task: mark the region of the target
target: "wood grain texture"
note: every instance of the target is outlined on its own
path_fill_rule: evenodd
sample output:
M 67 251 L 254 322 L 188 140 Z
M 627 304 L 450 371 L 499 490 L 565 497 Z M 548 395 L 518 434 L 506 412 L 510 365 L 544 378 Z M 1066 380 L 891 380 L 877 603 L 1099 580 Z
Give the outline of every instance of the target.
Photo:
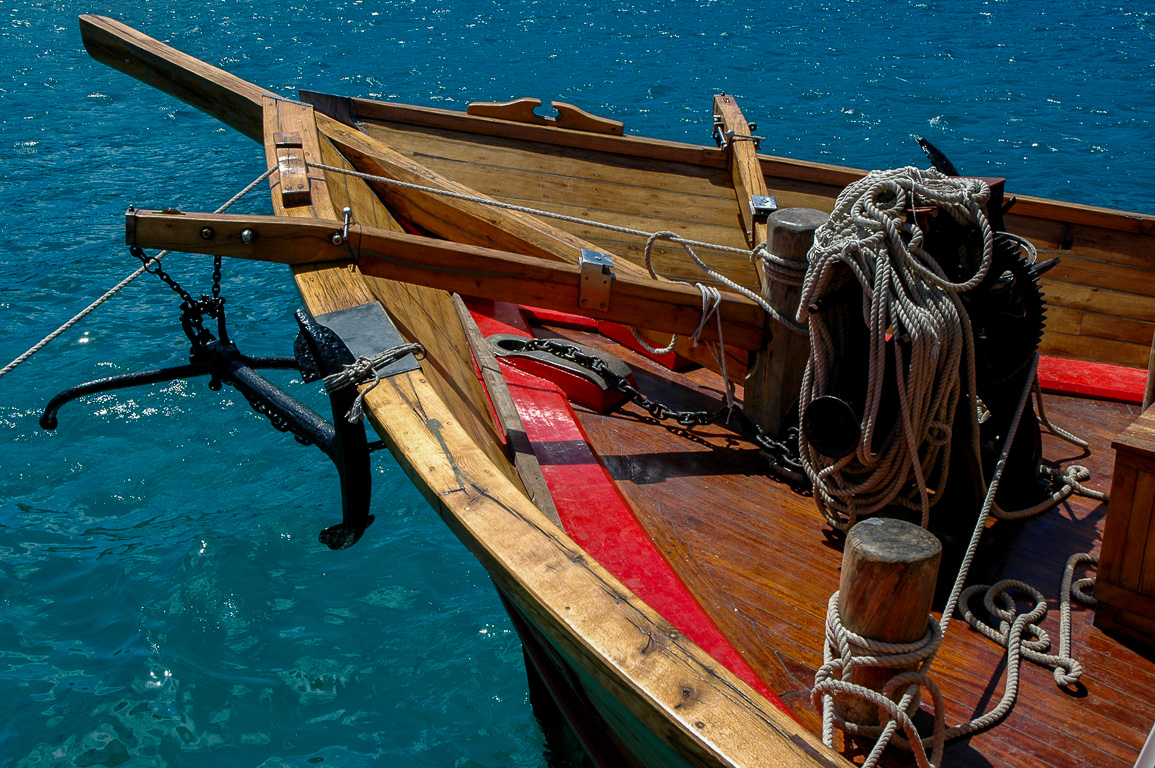
M 507 448 L 523 486 L 534 505 L 560 529 L 564 529 L 540 466 L 527 437 L 525 428 L 497 360 L 460 295 L 454 294 L 452 299 L 475 363 L 481 373 L 497 422 L 504 432 Z
M 127 216 L 130 240 L 143 246 L 293 264 L 302 264 L 355 258 L 361 274 L 468 295 L 552 309 L 689 337 L 701 324 L 702 298 L 699 289 L 683 284 L 626 276 L 611 281 L 608 305 L 582 304 L 581 269 L 571 264 L 353 224 L 348 227 L 348 242 L 333 243 L 333 236 L 342 232 L 342 223 L 334 220 L 297 220 L 289 223 L 277 217 L 136 211 Z M 726 343 L 734 347 L 746 349 L 762 347 L 764 313 L 759 306 L 742 295 L 727 293 L 719 299 Z M 719 337 L 717 314 L 702 327 L 701 340 L 717 341 Z M 215 233 L 210 239 L 202 236 L 206 229 Z
M 106 17 L 86 14 L 79 17 L 81 36 L 86 49 L 93 58 L 189 104 L 257 141 L 261 141 L 263 119 L 262 96 L 273 96 L 271 92 L 185 54 L 117 21 Z
M 615 417 L 581 412 L 583 427 L 636 512 L 683 579 L 755 669 L 811 729 L 819 725 L 808 699 L 815 669 L 820 663 L 826 600 L 839 585 L 840 541 L 828 530 L 810 500 L 766 478 L 759 453 L 722 426 L 697 428 L 691 433 L 658 424 L 631 406 Z M 1155 718 L 1155 703 L 1144 692 L 1155 680 L 1155 657 L 1143 655 L 1093 626 L 1091 609 L 1074 607 L 1074 655 L 1086 665 L 1086 695 L 1071 696 L 1058 691 L 1049 670 L 1024 664 L 1020 700 L 1006 723 L 947 749 L 945 764 L 964 766 L 1131 766 Z M 1076 551 L 1098 552 L 1106 505 L 1076 497 L 1054 510 L 1030 521 L 997 524 L 986 532 L 968 583 L 992 583 L 1004 578 L 1022 579 L 1039 587 L 1052 601 L 1057 593 L 1067 556 Z M 960 622 L 953 623 L 932 672 L 945 693 L 948 724 L 987 710 L 1002 691 L 1003 661 L 998 647 Z M 1092 471 L 1091 488 L 1107 488 L 1112 471 L 1111 441 L 1138 413 L 1137 407 L 1076 398 L 1047 397 L 1047 415 L 1091 441 L 1093 454 L 1085 459 L 1068 444 L 1044 434 L 1044 456 L 1087 465 Z M 675 376 L 615 345 L 611 349 L 633 366 L 643 393 L 678 407 L 709 410 L 720 402 L 716 380 L 703 371 Z M 1090 718 L 1096 725 L 1086 737 L 1072 741 L 1065 729 Z M 573 330 L 550 330 L 597 347 L 597 337 Z M 1042 625 L 1055 638 L 1059 621 L 1054 609 Z M 884 761 L 893 767 L 913 764 L 896 751 Z M 850 743 L 845 754 L 850 758 L 862 754 Z

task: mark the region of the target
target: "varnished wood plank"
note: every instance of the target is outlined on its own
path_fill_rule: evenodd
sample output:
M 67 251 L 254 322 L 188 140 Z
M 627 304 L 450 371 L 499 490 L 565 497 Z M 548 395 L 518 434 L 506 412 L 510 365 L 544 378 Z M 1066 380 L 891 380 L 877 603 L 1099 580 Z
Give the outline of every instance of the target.
M 366 132 L 423 164 L 472 165 L 585 182 L 601 182 L 611 189 L 619 185 L 639 186 L 674 195 L 688 196 L 700 203 L 707 203 L 712 198 L 723 200 L 732 199 L 728 170 L 642 157 L 627 157 L 612 153 L 520 141 L 504 136 L 483 136 L 457 131 L 423 129 L 418 131 L 400 124 L 371 122 L 362 124 Z
M 498 361 L 488 346 L 472 315 L 459 295 L 453 294 L 453 302 L 475 362 L 480 371 L 498 422 L 505 434 L 507 443 L 518 475 L 532 502 L 559 528 L 563 527 L 539 463 L 527 438 L 524 425 L 519 415 L 508 386 L 503 378 Z
M 311 220 L 289 224 L 276 217 L 135 211 L 126 217 L 131 241 L 142 246 L 295 264 L 331 261 L 356 256 L 362 274 L 485 298 L 509 301 L 688 336 L 701 325 L 702 300 L 700 291 L 687 285 L 625 275 L 612 280 L 606 304 L 582 303 L 582 278 L 580 268 L 572 264 L 350 224 L 348 242 L 334 243 L 332 238 L 343 229 L 337 221 Z M 743 296 L 728 293 L 721 296 L 719 305 L 726 343 L 738 348 L 758 348 L 762 343 L 764 314 L 759 306 Z M 718 315 L 713 316 L 700 333 L 703 340 L 718 341 Z M 201 233 L 209 227 L 216 235 L 207 241 Z M 287 210 L 304 211 L 306 206 Z
M 255 140 L 261 141 L 263 118 L 262 97 L 275 94 L 181 52 L 110 18 L 85 14 L 79 18 L 82 39 L 86 49 L 93 58 L 177 98 L 195 107 Z
M 1146 366 L 1150 352 L 1149 346 L 1093 337 L 1076 336 L 1062 333 L 1046 333 L 1043 337 L 1039 350 L 1041 354 L 1048 356 L 1104 363 L 1126 367 L 1139 368 Z

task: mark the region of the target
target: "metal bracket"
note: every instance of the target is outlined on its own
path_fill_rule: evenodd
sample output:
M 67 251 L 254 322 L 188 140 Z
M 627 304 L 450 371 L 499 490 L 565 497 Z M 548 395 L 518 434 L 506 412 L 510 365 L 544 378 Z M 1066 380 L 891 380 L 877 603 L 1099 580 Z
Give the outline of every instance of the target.
M 750 201 L 750 207 L 751 217 L 754 222 L 766 223 L 770 215 L 779 209 L 775 196 L 752 195 Z
M 580 272 L 579 291 L 579 305 L 584 308 L 605 311 L 609 308 L 611 297 L 611 287 L 614 276 L 611 270 L 613 264 L 611 255 L 587 249 L 582 249 L 579 261 Z

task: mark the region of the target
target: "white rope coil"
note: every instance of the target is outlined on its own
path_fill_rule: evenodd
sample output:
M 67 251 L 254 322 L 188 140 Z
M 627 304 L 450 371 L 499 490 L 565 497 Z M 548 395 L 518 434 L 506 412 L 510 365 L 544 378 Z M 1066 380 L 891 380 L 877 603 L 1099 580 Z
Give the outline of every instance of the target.
M 831 526 L 847 531 L 859 518 L 893 504 L 922 510 L 924 528 L 932 503 L 940 496 L 947 480 L 955 409 L 965 392 L 974 403 L 975 383 L 973 339 L 958 295 L 978 285 L 986 275 L 993 255 L 993 233 L 983 212 L 990 190 L 982 180 L 947 177 L 932 169 L 908 168 L 872 172 L 840 193 L 830 219 L 816 230 L 797 320 L 808 319 L 811 351 L 802 386 L 800 408 L 803 413 L 813 399 L 832 390 L 840 356 L 845 356 L 849 324 L 865 323 L 869 333 L 868 366 L 859 443 L 854 453 L 837 460 L 821 455 L 804 440 L 800 457 L 814 486 L 816 500 Z M 978 265 L 973 275 L 958 284 L 949 280 L 935 258 L 923 249 L 924 234 L 914 218 L 906 222 L 907 210 L 930 205 L 979 230 L 982 250 L 969 259 Z M 842 289 L 847 280 L 861 287 L 862 299 L 858 306 L 832 307 L 813 314 L 807 309 L 825 296 Z M 878 416 L 885 398 L 898 398 L 899 415 L 888 434 L 876 434 L 885 428 Z M 888 366 L 896 382 L 883 392 Z M 978 423 L 973 423 L 973 448 L 978 454 Z

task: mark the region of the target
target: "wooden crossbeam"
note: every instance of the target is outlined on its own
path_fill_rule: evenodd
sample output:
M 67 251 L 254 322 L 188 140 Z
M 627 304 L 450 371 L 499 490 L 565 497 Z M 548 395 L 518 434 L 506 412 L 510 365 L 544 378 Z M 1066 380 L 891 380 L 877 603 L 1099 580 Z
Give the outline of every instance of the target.
M 608 307 L 581 305 L 581 269 L 578 265 L 351 224 L 347 241 L 334 243 L 334 236 L 342 231 L 343 222 L 332 220 L 193 213 L 177 213 L 140 210 L 127 213 L 127 241 L 133 245 L 297 265 L 356 259 L 361 273 L 468 295 L 558 310 L 619 323 L 688 336 L 700 325 L 702 298 L 696 287 L 619 275 L 612 282 Z M 748 349 L 761 348 L 763 338 L 763 310 L 753 302 L 735 294 L 722 294 L 720 313 L 726 345 Z M 700 338 L 711 341 L 719 339 L 716 315 L 705 326 Z

